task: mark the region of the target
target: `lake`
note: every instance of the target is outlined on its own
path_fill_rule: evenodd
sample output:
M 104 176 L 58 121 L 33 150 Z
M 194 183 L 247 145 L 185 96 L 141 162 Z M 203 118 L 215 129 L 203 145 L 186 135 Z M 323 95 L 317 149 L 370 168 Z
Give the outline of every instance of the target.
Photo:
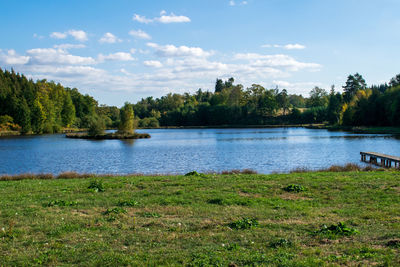
M 375 134 L 357 134 L 300 128 L 267 128 L 265 129 L 161 129 L 137 130 L 151 134 L 152 138 L 131 141 L 111 140 L 98 141 L 78 139 L 67 139 L 63 134 L 32 136 L 9 137 L 0 139 L 0 174 L 41 173 L 50 173 L 57 174 L 67 171 L 75 171 L 80 173 L 121 174 L 139 173 L 148 174 L 183 174 L 190 171 L 206 172 L 239 169 L 251 169 L 260 173 L 287 172 L 296 168 L 320 169 L 336 164 L 356 163 L 361 164 L 359 151 L 371 151 L 400 156 L 400 140 L 389 135 Z

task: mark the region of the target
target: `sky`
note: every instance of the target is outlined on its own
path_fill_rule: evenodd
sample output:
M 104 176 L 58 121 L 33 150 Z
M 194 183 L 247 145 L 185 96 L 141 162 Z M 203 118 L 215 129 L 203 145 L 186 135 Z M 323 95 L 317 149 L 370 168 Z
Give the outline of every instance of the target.
M 78 88 L 80 92 L 91 95 L 102 104 L 121 106 L 126 101 L 134 103 L 147 96 L 160 97 L 168 93 L 193 93 L 199 89 L 213 91 L 216 78 L 227 79 L 232 77 L 246 88 L 255 83 L 270 88 L 287 89 L 289 94 L 302 94 L 306 97 L 313 87 L 318 86 L 329 90 L 332 84 L 340 92 L 349 74 L 360 73 L 369 85 L 387 82 L 399 72 L 400 52 L 400 1 L 396 0 L 192 0 L 94 0 L 18 0 L 12 1 L 0 0 L 0 37 L 0 68 L 14 70 L 35 80 L 42 79 L 58 82 L 65 86 Z

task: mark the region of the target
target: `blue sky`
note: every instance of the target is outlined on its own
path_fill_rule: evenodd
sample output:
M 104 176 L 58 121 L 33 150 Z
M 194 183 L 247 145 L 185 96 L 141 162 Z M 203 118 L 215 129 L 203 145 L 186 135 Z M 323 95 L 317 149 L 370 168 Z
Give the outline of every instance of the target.
M 0 49 L 0 68 L 12 68 L 36 80 L 46 78 L 70 87 L 76 87 L 82 92 L 94 96 L 101 104 L 122 105 L 125 101 L 136 102 L 142 97 L 153 96 L 158 97 L 170 92 L 195 92 L 198 88 L 213 90 L 215 79 L 232 77 L 246 87 L 256 83 L 268 88 L 285 88 L 291 93 L 307 95 L 315 85 L 328 89 L 333 83 L 339 91 L 348 74 L 361 73 L 369 85 L 387 81 L 399 72 L 400 48 L 400 1 L 394 0 L 328 0 L 324 1 L 310 0 L 244 0 L 138 1 L 119 0 L 109 1 L 91 0 L 21 1 L 0 1 L 1 36 Z

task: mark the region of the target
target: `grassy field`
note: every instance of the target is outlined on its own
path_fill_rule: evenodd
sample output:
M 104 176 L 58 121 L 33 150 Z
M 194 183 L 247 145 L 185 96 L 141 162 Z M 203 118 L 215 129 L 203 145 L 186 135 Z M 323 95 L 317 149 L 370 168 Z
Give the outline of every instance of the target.
M 341 173 L 325 172 L 264 175 L 231 174 L 227 175 L 107 177 L 103 178 L 0 181 L 0 266 L 65 265 L 114 266 L 129 265 L 135 266 L 176 265 L 201 266 L 253 266 L 266 265 L 289 266 L 352 265 L 380 265 L 393 266 L 400 265 L 400 172 L 386 171 L 368 172 L 345 172 Z

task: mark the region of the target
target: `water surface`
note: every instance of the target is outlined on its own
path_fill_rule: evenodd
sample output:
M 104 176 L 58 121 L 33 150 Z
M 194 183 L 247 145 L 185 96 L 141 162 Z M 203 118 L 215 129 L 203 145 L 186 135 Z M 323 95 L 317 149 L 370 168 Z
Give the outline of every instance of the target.
M 267 129 L 165 129 L 137 130 L 151 134 L 151 139 L 141 139 L 133 141 L 109 140 L 100 141 L 77 139 L 66 139 L 63 134 L 50 135 L 0 138 L 0 174 L 39 173 L 51 173 L 56 174 L 67 171 L 75 171 L 81 173 L 97 173 L 122 174 L 137 173 L 152 174 L 156 173 L 171 174 L 181 174 L 194 170 L 201 172 L 230 170 L 235 169 L 253 169 L 260 173 L 287 172 L 296 168 L 305 168 L 314 169 L 325 168 L 335 164 L 360 163 L 359 151 L 371 151 L 400 156 L 400 141 L 388 135 L 364 134 L 357 134 L 300 128 L 271 128 Z

